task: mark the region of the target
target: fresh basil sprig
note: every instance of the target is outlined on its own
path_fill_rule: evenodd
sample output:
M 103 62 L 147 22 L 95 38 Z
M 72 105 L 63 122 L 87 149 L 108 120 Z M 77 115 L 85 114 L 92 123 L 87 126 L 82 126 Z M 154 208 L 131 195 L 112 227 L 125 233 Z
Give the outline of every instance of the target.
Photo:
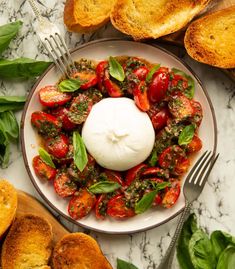
M 136 266 L 131 263 L 125 261 L 118 258 L 117 259 L 117 269 L 138 269 Z
M 152 68 L 151 69 L 147 75 L 146 77 L 146 81 L 148 84 L 151 80 L 154 73 L 160 68 L 160 64 L 156 65 Z
M 16 35 L 21 27 L 23 23 L 21 21 L 18 21 L 10 23 L 0 26 L 0 55 L 6 49 L 11 41 Z
M 157 155 L 157 151 L 155 150 L 153 150 L 149 158 L 148 162 L 150 166 L 154 167 L 157 163 L 158 158 Z
M 110 56 L 109 59 L 109 72 L 111 76 L 119 81 L 123 81 L 125 78 L 125 74 L 122 66 L 121 65 L 114 57 Z
M 9 140 L 6 135 L 3 129 L 1 127 L 0 130 L 0 162 L 1 168 L 6 168 L 8 166 L 10 155 L 10 144 Z
M 63 92 L 73 92 L 79 89 L 81 85 L 82 84 L 80 80 L 76 79 L 67 79 L 62 81 L 61 81 L 58 86 L 60 91 Z
M 23 107 L 26 100 L 26 97 L 22 96 L 0 96 L 0 112 L 2 112 L 10 110 L 18 110 L 22 108 Z
M 52 160 L 51 156 L 46 150 L 41 147 L 40 147 L 38 151 L 39 153 L 39 155 L 44 162 L 48 165 L 54 168 L 56 168 Z
M 96 183 L 89 188 L 89 192 L 90 191 L 95 194 L 109 193 L 114 191 L 120 188 L 121 186 L 117 182 L 107 181 L 101 181 L 97 183 Z
M 79 132 L 75 131 L 73 133 L 73 139 L 74 157 L 74 162 L 78 169 L 82 172 L 86 166 L 88 161 L 87 153 L 86 150 L 85 145 L 83 141 L 81 136 L 80 136 Z
M 172 68 L 173 73 L 180 75 L 185 78 L 187 79 L 188 83 L 188 87 L 184 92 L 185 95 L 190 99 L 192 99 L 194 95 L 195 91 L 195 83 L 193 79 L 190 75 L 188 75 L 182 71 L 178 69 L 174 68 Z
M 178 139 L 178 144 L 181 145 L 185 145 L 189 144 L 192 140 L 195 132 L 195 127 L 192 123 L 191 125 L 186 126 L 181 132 Z

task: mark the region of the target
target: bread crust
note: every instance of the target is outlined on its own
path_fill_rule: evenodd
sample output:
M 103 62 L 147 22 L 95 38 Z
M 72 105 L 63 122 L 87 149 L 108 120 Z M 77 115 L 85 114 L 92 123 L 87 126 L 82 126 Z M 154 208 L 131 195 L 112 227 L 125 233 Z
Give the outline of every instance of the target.
M 52 246 L 52 228 L 48 221 L 38 216 L 30 214 L 27 214 L 16 218 L 3 244 L 1 257 L 1 261 L 2 269 L 25 269 L 32 268 L 49 269 L 48 262 L 51 254 Z
M 185 47 L 189 55 L 197 61 L 218 67 L 223 68 L 235 68 L 235 5 L 230 7 L 210 14 L 198 19 L 189 25 L 186 32 L 184 40 Z
M 4 180 L 0 180 L 0 239 L 9 227 L 11 224 L 15 216 L 17 207 L 17 193 L 14 187 L 8 181 Z
M 118 0 L 114 6 L 111 13 L 111 21 L 114 27 L 124 33 L 132 36 L 136 40 L 152 38 L 157 38 L 175 32 L 188 24 L 189 21 L 202 10 L 206 7 L 210 0 L 177 0 L 173 1 L 169 0 L 148 0 L 150 1 L 142 0 Z
M 54 269 L 112 269 L 112 267 L 104 256 L 97 242 L 91 237 L 83 233 L 75 233 L 69 234 L 64 236 L 56 245 L 53 252 L 53 256 L 52 260 Z

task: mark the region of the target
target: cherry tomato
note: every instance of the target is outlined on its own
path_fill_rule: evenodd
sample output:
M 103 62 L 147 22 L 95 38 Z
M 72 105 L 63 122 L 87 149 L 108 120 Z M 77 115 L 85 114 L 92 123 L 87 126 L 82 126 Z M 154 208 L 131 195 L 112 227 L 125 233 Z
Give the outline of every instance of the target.
M 151 177 L 156 177 L 156 176 L 158 177 L 169 178 L 169 171 L 158 167 L 149 167 L 145 169 L 141 174 L 141 176 L 148 177 L 153 176 Z
M 89 71 L 85 71 L 77 72 L 72 75 L 73 78 L 80 78 L 78 79 L 82 82 L 82 86 L 81 84 L 80 89 L 85 90 L 96 85 L 98 81 L 98 78 L 95 72 L 91 70 Z
M 133 90 L 134 100 L 138 108 L 143 111 L 148 111 L 150 107 L 150 106 L 147 93 L 147 86 L 145 82 L 146 81 L 141 81 L 140 83 L 136 85 L 136 86 Z
M 172 71 L 171 75 L 173 76 L 173 80 L 172 78 L 170 85 L 171 83 L 170 87 L 173 89 L 186 90 L 188 87 L 188 82 L 186 78 L 178 74 L 174 74 Z
M 147 165 L 143 163 L 140 164 L 128 170 L 126 176 L 125 180 L 125 184 L 126 186 L 130 186 L 133 181 L 138 178 L 139 178 L 142 173 L 147 167 Z
M 56 158 L 62 158 L 66 157 L 67 154 L 69 150 L 69 139 L 66 135 L 62 134 L 61 134 L 57 136 L 52 138 L 53 137 L 50 137 L 45 140 L 45 144 L 48 151 L 51 154 Z
M 164 70 L 163 68 L 159 68 L 154 74 L 152 78 L 152 80 L 149 86 L 148 93 L 148 97 L 151 102 L 155 103 L 159 102 L 165 97 L 169 84 L 170 76 L 168 70 Z
M 79 94 L 78 96 L 74 98 L 71 105 L 69 109 L 68 116 L 69 120 L 75 124 L 80 124 L 84 122 L 88 116 L 93 104 L 91 99 L 84 94 Z
M 190 153 L 196 152 L 200 151 L 200 150 L 202 147 L 202 142 L 200 138 L 196 135 L 195 134 L 192 140 L 187 146 L 187 151 Z
M 59 107 L 57 108 L 52 110 L 51 113 L 54 116 L 59 120 L 62 122 L 62 128 L 67 131 L 69 131 L 73 130 L 76 126 L 77 125 L 73 123 L 69 120 L 68 115 L 69 110 L 65 107 Z
M 48 165 L 43 161 L 39 155 L 33 158 L 33 166 L 35 173 L 40 179 L 47 180 L 53 180 L 55 178 L 56 174 L 56 169 Z
M 183 94 L 177 93 L 175 96 L 174 94 L 168 104 L 169 110 L 172 115 L 177 119 L 180 120 L 188 118 L 193 117 L 194 113 L 194 109 L 191 104 L 191 101 L 185 96 Z
M 172 207 L 175 204 L 179 197 L 181 189 L 179 180 L 172 183 L 171 187 L 167 188 L 162 200 L 162 203 L 163 207 L 168 208 Z
M 109 181 L 117 182 L 118 183 L 122 186 L 125 186 L 125 184 L 123 180 L 120 172 L 115 171 L 107 169 L 105 169 L 104 172 L 105 175 Z
M 92 100 L 92 103 L 95 104 L 102 100 L 103 97 L 101 92 L 99 90 L 92 88 L 84 92 L 85 95 Z
M 37 112 L 33 112 L 31 116 L 31 122 L 33 126 L 37 129 L 40 134 L 52 137 L 57 135 L 61 130 L 61 122 L 55 117 L 49 114 L 42 111 L 35 111 Z
M 71 98 L 71 97 L 72 96 L 67 93 L 59 92 L 56 86 L 49 85 L 39 90 L 39 97 L 40 103 L 44 106 L 50 107 L 54 107 L 59 105 L 63 105 L 68 102 Z
M 77 189 L 77 187 L 76 183 L 72 181 L 67 172 L 59 171 L 57 174 L 55 179 L 54 180 L 54 188 L 57 194 L 62 197 L 68 197 L 74 194 Z
M 107 206 L 107 214 L 112 217 L 115 218 L 124 218 L 133 217 L 135 214 L 134 210 L 132 208 L 128 208 L 126 205 L 126 203 L 124 195 L 122 195 L 118 194 L 109 200 Z
M 154 115 L 151 118 L 152 123 L 155 130 L 159 130 L 163 128 L 167 125 L 167 122 L 170 116 L 169 113 L 168 109 L 164 108 L 162 109 Z
M 196 101 L 192 100 L 190 101 L 192 108 L 193 106 L 193 117 L 192 115 L 193 119 L 192 120 L 198 125 L 196 126 L 200 126 L 203 116 L 202 108 L 200 103 Z
M 103 82 L 105 74 L 105 70 L 106 70 L 108 66 L 108 62 L 106 61 L 103 61 L 99 62 L 99 63 L 96 68 L 96 72 L 98 81 L 98 87 L 101 92 L 105 92 L 105 88 L 103 84 Z
M 140 66 L 140 67 L 134 70 L 133 72 L 139 80 L 143 81 L 145 80 L 148 73 L 149 73 L 149 69 L 145 66 Z
M 103 81 L 105 88 L 107 91 L 109 95 L 109 96 L 114 97 L 120 97 L 124 94 L 123 93 L 120 87 L 114 82 L 110 79 L 109 72 L 107 68 L 105 71 L 104 81 Z
M 187 172 L 188 169 L 190 165 L 190 163 L 189 159 L 185 158 L 181 158 L 181 160 L 177 163 L 175 167 L 174 172 L 177 175 L 181 175 Z
M 74 195 L 70 201 L 68 207 L 68 212 L 71 217 L 76 220 L 84 217 L 91 211 L 94 206 L 96 202 L 96 200 L 95 195 L 94 195 L 91 193 L 85 188 L 81 188 L 80 190 L 74 193 Z
M 106 194 L 101 194 L 98 198 L 95 205 L 95 214 L 97 219 L 102 219 L 102 221 L 105 217 L 106 216 L 107 204 L 108 201 L 107 196 Z

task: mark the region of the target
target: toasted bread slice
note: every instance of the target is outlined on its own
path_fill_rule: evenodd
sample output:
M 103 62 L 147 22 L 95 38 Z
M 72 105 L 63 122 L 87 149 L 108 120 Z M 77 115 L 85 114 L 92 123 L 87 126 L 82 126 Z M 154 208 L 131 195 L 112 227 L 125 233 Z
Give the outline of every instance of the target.
M 168 0 L 118 0 L 114 6 L 111 13 L 111 21 L 115 28 L 126 34 L 131 35 L 135 40 L 150 38 L 156 38 L 175 32 L 183 27 L 211 1 L 209 0 L 174 0 L 176 1 Z
M 2 253 L 1 257 L 2 269 L 27 269 L 31 268 L 44 269 L 49 269 L 48 262 L 51 254 L 52 242 L 52 228 L 48 221 L 40 217 L 35 215 L 28 214 L 20 217 L 15 220 L 3 244 Z
M 0 238 L 5 232 L 11 224 L 15 216 L 16 211 L 17 207 L 17 193 L 15 189 L 8 181 L 4 180 L 0 180 Z
M 235 5 L 225 9 L 210 14 L 199 19 L 190 24 L 186 32 L 184 40 L 185 47 L 189 55 L 196 60 L 200 62 L 215 66 L 222 68 L 235 68 Z
M 69 234 L 64 236 L 56 245 L 54 249 L 53 256 L 53 268 L 56 269 L 112 269 L 112 267 L 104 256 L 97 242 L 91 237 L 83 233 L 75 233 Z
M 64 11 L 64 22 L 67 27 L 69 31 L 76 32 L 91 32 L 97 29 L 102 26 L 109 21 L 110 12 L 115 0 L 67 0 L 65 4 Z

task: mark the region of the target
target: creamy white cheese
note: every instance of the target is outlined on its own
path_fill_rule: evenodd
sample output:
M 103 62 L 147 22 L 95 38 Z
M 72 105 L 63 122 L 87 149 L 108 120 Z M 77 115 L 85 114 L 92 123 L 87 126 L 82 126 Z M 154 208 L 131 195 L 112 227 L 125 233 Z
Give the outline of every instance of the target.
M 99 165 L 106 168 L 119 171 L 125 171 L 144 161 L 150 154 L 153 148 L 155 137 L 155 133 L 150 118 L 146 113 L 139 110 L 132 99 L 122 97 L 124 98 L 107 98 L 102 100 L 93 106 L 91 111 L 82 129 L 82 137 L 88 151 L 95 159 Z

